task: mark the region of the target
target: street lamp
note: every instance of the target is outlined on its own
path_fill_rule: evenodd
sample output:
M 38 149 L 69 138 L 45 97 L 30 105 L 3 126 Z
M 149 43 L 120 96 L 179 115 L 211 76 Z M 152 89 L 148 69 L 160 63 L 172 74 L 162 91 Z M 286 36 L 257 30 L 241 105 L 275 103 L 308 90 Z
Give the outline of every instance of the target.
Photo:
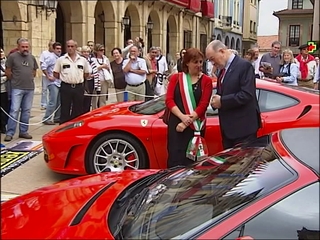
M 152 21 L 148 21 L 146 25 L 146 33 L 147 33 L 152 30 L 154 25 Z
M 50 16 L 52 13 L 56 11 L 58 2 L 57 0 L 42 0 L 47 2 L 46 9 L 46 18 Z
M 130 24 L 130 18 L 128 16 L 124 16 L 122 19 L 122 25 L 121 23 L 122 31 L 127 28 Z

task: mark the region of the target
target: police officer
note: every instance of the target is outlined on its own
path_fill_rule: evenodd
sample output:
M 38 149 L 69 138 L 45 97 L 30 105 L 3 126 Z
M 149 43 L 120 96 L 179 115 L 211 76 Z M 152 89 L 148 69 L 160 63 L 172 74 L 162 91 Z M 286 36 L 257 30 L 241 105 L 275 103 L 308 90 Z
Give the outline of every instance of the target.
M 61 105 L 61 109 L 60 124 L 66 122 L 79 116 L 83 113 L 84 89 L 84 79 L 87 79 L 89 77 L 90 69 L 88 61 L 77 53 L 77 43 L 73 40 L 69 40 L 67 43 L 67 53 L 63 56 L 58 59 L 55 65 L 54 70 L 54 77 L 61 80 L 60 95 Z

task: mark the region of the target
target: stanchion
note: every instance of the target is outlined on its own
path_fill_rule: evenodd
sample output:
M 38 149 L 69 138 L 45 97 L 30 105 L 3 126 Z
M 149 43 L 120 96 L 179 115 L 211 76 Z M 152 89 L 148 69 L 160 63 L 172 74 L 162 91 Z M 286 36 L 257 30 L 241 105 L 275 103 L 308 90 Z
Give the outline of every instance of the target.
M 124 102 L 127 102 L 128 100 L 128 92 L 126 91 L 124 91 L 123 95 L 124 93 Z

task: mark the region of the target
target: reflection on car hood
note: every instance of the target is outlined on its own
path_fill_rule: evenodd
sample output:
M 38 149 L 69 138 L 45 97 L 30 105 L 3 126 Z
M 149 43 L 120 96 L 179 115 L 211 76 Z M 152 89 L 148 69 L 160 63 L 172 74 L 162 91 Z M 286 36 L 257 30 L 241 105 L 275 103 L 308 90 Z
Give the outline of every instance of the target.
M 13 199 L 3 203 L 1 207 L 1 234 L 2 238 L 27 239 L 25 238 L 40 239 L 52 238 L 59 239 L 65 239 L 70 237 L 69 231 L 74 232 L 74 229 L 80 228 L 85 232 L 86 214 L 90 215 L 103 216 L 107 214 L 109 207 L 120 192 L 133 182 L 159 170 L 147 170 L 142 172 L 136 171 L 125 171 L 121 173 L 105 173 L 77 178 L 64 181 L 48 187 L 45 187 L 25 195 Z M 104 207 L 99 209 L 93 204 L 100 199 L 96 200 L 89 209 L 83 209 L 100 190 L 113 183 L 103 194 L 107 196 L 108 200 L 103 202 Z M 70 226 L 74 220 L 75 216 L 79 216 L 80 210 L 85 211 L 83 216 L 77 226 Z M 106 224 L 102 221 L 101 224 L 106 232 Z M 90 238 L 90 232 L 88 231 L 88 235 L 80 237 Z M 87 223 L 88 228 L 91 225 Z

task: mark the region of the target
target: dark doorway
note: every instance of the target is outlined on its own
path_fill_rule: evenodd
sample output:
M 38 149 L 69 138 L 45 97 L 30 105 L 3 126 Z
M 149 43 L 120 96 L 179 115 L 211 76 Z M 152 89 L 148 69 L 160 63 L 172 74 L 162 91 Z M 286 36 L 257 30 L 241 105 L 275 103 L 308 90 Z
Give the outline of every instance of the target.
M 0 28 L 0 46 L 3 50 L 4 47 L 4 43 L 3 30 L 3 20 L 2 9 L 0 12 L 0 23 L 1 21 Z
M 63 12 L 61 7 L 59 3 L 58 2 L 56 13 L 56 37 L 55 41 L 58 42 L 60 42 L 62 46 L 62 54 L 66 52 L 66 48 L 65 43 L 66 45 L 65 28 L 65 20 Z
M 124 28 L 124 45 L 125 47 L 127 43 L 127 39 L 128 40 L 132 38 L 131 35 L 131 19 L 129 15 L 128 10 L 126 10 L 125 15 L 125 16 L 129 17 L 130 21 L 129 19 L 129 24 L 128 26 L 124 26 L 125 30 Z
M 166 46 L 166 53 L 170 53 L 170 28 L 168 20 L 167 23 L 167 31 Z

